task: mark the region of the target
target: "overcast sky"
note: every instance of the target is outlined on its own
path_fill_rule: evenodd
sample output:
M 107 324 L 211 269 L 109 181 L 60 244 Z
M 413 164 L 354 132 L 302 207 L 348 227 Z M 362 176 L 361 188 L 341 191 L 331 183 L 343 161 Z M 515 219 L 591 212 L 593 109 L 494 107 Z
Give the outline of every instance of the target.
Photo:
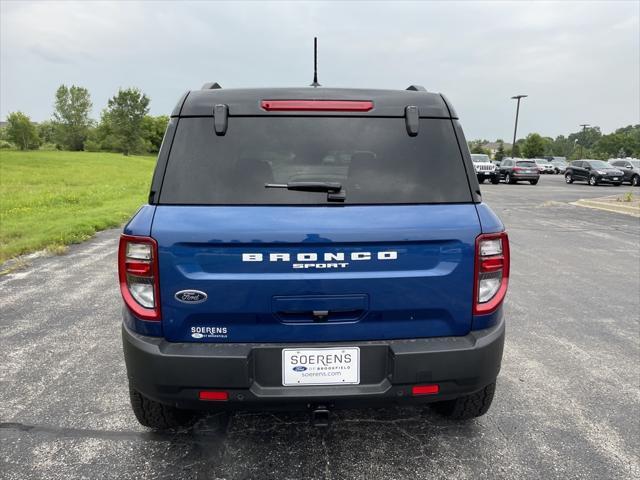
M 549 137 L 576 131 L 581 122 L 600 126 L 605 133 L 632 123 L 640 123 L 640 2 L 523 2 L 297 3 L 143 2 L 51 1 L 36 3 L 0 0 L 0 118 L 4 119 L 9 112 L 21 110 L 38 122 L 51 117 L 54 92 L 61 83 L 88 87 L 94 103 L 93 117 L 97 119 L 109 98 L 121 87 L 137 86 L 151 98 L 151 114 L 168 114 L 183 91 L 200 87 L 205 81 L 217 81 L 224 87 L 289 86 L 308 85 L 312 79 L 312 36 L 319 36 L 319 80 L 322 85 L 336 87 L 404 88 L 413 83 L 447 94 L 457 110 L 468 138 L 512 139 L 515 104 L 511 95 L 528 94 L 521 107 L 519 138 L 534 130 Z

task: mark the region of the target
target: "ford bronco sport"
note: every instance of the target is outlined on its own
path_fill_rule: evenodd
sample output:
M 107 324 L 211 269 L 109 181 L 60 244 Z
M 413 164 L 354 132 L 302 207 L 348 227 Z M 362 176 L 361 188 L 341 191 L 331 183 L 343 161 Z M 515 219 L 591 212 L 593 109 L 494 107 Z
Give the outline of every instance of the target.
M 172 113 L 153 176 L 149 200 L 126 225 L 119 246 L 119 281 L 124 302 L 122 335 L 133 411 L 143 425 L 161 430 L 190 423 L 196 409 L 308 409 L 321 425 L 332 408 L 393 403 L 415 404 L 432 403 L 436 410 L 453 419 L 467 419 L 485 414 L 491 404 L 502 355 L 505 331 L 502 308 L 509 276 L 509 242 L 502 223 L 481 198 L 476 174 L 456 112 L 445 97 L 416 86 L 400 91 L 313 88 L 291 89 L 222 89 L 215 83 L 183 95 Z

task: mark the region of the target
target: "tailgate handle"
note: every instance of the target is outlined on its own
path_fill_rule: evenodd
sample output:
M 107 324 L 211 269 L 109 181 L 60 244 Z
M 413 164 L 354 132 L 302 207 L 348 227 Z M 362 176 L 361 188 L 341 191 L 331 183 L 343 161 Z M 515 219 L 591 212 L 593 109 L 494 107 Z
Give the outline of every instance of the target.
M 329 315 L 329 311 L 327 310 L 313 310 L 312 313 L 314 318 L 318 321 L 322 321 L 326 319 Z
M 365 311 L 361 309 L 356 310 L 322 310 L 300 311 L 280 311 L 276 312 L 277 316 L 285 323 L 311 323 L 334 322 L 351 322 L 356 321 L 363 315 Z
M 277 296 L 272 298 L 272 312 L 284 323 L 308 323 L 331 322 L 352 322 L 357 321 L 365 315 L 369 307 L 368 294 L 353 294 L 351 295 L 305 296 Z

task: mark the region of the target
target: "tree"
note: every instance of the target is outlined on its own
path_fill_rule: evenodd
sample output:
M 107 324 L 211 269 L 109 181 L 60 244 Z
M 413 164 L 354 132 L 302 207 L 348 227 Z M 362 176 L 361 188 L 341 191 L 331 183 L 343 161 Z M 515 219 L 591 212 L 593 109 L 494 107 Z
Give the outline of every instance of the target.
M 572 141 L 563 135 L 560 135 L 556 137 L 551 146 L 552 156 L 560 156 L 570 158 L 575 148 L 575 141 Z
M 61 145 L 67 149 L 76 151 L 82 150 L 90 127 L 92 123 L 89 117 L 92 104 L 88 90 L 84 88 L 73 85 L 69 88 L 62 84 L 56 92 L 55 103 L 55 110 L 53 115 L 56 126 L 56 141 Z
M 629 156 L 640 157 L 640 125 L 629 125 L 629 126 L 621 128 L 610 134 L 601 136 L 595 144 L 593 148 L 596 155 L 602 158 L 621 157 Z
M 497 140 L 498 147 L 494 156 L 494 160 L 500 162 L 506 155 L 505 153 L 504 142 L 501 138 Z
M 143 119 L 149 110 L 149 98 L 139 90 L 134 88 L 124 90 L 120 89 L 116 95 L 109 100 L 107 109 L 103 112 L 102 121 L 105 125 L 106 129 L 112 132 L 113 138 L 115 142 L 115 147 L 126 155 L 144 149 L 143 125 Z
M 532 133 L 527 136 L 522 148 L 522 152 L 525 158 L 533 158 L 541 156 L 544 154 L 545 146 L 543 139 L 538 133 Z
M 474 140 L 469 142 L 468 141 L 469 150 L 470 148 L 470 153 L 475 154 L 485 154 L 490 155 L 490 151 L 482 146 L 487 143 L 489 143 L 485 140 Z
M 50 144 L 55 143 L 56 139 L 56 125 L 51 121 L 45 121 L 37 124 L 37 131 L 39 136 L 42 143 L 45 144 L 49 143 Z
M 7 118 L 6 134 L 9 140 L 17 146 L 20 150 L 37 149 L 40 143 L 35 124 L 31 122 L 30 118 L 20 111 L 10 113 Z
M 159 151 L 169 120 L 169 116 L 159 116 L 155 117 L 147 114 L 142 121 L 142 125 L 143 137 L 145 141 L 145 150 L 151 152 L 155 153 Z

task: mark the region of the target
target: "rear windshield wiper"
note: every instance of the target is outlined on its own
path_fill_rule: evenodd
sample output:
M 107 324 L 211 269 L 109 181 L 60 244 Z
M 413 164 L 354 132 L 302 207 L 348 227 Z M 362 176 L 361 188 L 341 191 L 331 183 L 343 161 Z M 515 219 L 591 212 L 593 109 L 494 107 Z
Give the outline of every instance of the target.
M 266 183 L 264 188 L 278 188 L 296 191 L 317 192 L 326 192 L 328 201 L 345 201 L 345 193 L 342 189 L 342 185 L 337 182 L 289 182 L 285 184 Z

